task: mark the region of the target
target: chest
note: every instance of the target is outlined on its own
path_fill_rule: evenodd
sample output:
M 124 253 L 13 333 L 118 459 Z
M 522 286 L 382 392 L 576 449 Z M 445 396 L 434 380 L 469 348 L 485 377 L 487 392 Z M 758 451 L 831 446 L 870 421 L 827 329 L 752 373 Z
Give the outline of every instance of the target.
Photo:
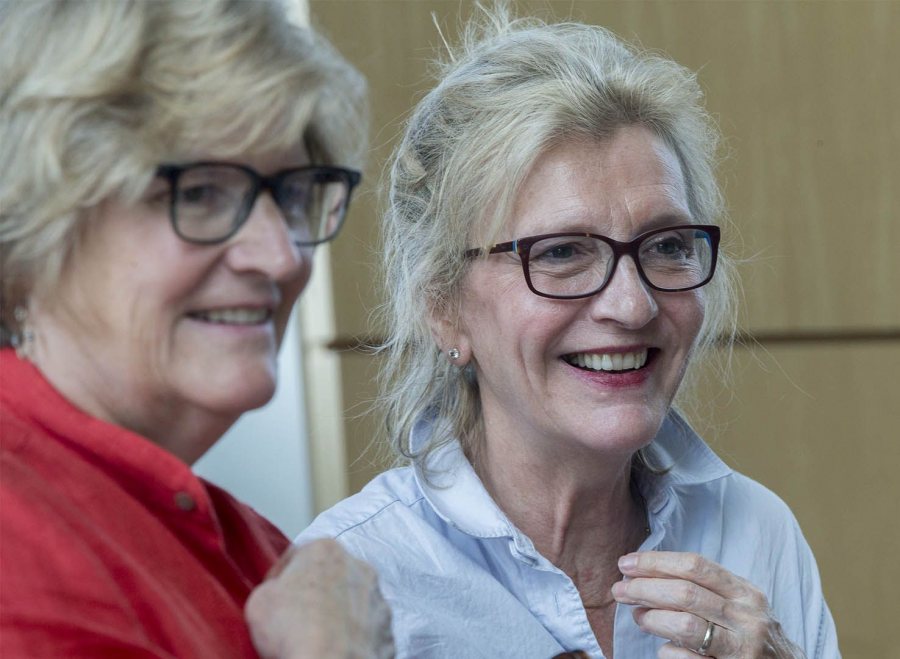
M 214 516 L 171 496 L 161 500 L 145 498 L 95 466 L 67 455 L 53 462 L 62 466 L 49 475 L 31 463 L 4 462 L 4 563 L 16 567 L 4 573 L 3 591 L 22 609 L 9 615 L 33 616 L 47 623 L 65 619 L 66 635 L 42 634 L 55 646 L 26 653 L 30 656 L 70 656 L 58 643 L 87 648 L 99 643 L 117 656 L 136 654 L 218 659 L 255 656 L 243 618 L 243 605 L 252 589 L 288 542 L 268 533 L 264 524 L 236 503 L 223 503 Z
M 616 609 L 615 602 L 603 609 L 587 610 L 587 617 L 593 632 L 602 651 L 605 659 L 613 659 L 613 653 L 614 649 L 613 644 Z

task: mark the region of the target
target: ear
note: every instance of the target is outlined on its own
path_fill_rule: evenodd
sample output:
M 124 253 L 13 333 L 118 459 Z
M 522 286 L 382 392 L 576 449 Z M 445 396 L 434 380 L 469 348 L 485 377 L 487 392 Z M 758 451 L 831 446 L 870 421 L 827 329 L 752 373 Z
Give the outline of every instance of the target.
M 457 366 L 461 367 L 467 365 L 472 356 L 471 343 L 467 334 L 460 324 L 459 314 L 452 303 L 443 302 L 429 305 L 428 323 L 435 342 L 444 359 Z M 451 349 L 459 350 L 459 355 L 455 358 L 451 358 Z

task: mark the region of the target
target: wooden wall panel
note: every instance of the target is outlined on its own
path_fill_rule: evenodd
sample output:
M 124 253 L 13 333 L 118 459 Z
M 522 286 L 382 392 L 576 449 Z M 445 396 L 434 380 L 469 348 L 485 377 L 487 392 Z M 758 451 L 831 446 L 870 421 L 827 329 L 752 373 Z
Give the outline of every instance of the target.
M 393 460 L 389 447 L 374 443 L 373 438 L 378 429 L 371 408 L 377 389 L 374 382 L 379 364 L 379 360 L 387 357 L 376 357 L 357 351 L 347 351 L 342 354 L 342 372 L 344 379 L 345 400 L 354 402 L 346 407 L 347 467 L 347 475 L 350 493 L 357 492 L 374 476 L 390 466 Z

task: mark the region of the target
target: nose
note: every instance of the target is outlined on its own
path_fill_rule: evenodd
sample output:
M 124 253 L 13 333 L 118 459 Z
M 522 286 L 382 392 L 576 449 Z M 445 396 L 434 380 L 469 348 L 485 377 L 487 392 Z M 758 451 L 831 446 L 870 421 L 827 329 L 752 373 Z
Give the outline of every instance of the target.
M 229 266 L 238 271 L 255 271 L 265 275 L 271 280 L 280 282 L 290 280 L 302 274 L 308 275 L 311 267 L 312 252 L 310 248 L 299 247 L 294 243 L 280 210 L 269 193 L 262 193 L 255 201 L 248 218 L 244 224 L 230 241 L 227 256 Z
M 644 326 L 657 316 L 659 309 L 654 293 L 643 281 L 631 256 L 626 255 L 620 258 L 605 288 L 592 298 L 591 315 L 595 320 L 613 321 L 629 329 L 638 329 Z

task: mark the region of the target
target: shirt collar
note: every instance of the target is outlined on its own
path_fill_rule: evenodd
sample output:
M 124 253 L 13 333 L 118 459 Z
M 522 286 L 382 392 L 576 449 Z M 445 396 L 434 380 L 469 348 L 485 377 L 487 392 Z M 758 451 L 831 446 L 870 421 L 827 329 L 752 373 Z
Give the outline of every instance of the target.
M 474 537 L 502 537 L 516 535 L 513 526 L 488 493 L 471 464 L 466 457 L 459 442 L 454 440 L 434 451 L 424 464 L 415 462 L 415 476 L 420 489 L 437 514 L 449 524 Z M 410 445 L 413 451 L 421 449 L 432 434 L 433 426 L 441 421 L 429 416 L 417 422 L 412 432 Z
M 671 490 L 676 487 L 693 486 L 700 486 L 730 475 L 732 471 L 709 447 L 683 417 L 676 410 L 670 410 L 652 443 L 645 451 L 650 467 L 664 471 L 660 474 L 646 473 L 639 483 L 651 514 L 657 514 L 665 503 Z
M 449 524 L 474 537 L 517 537 L 518 533 L 507 517 L 492 499 L 465 455 L 458 441 L 453 441 L 435 450 L 429 457 L 426 464 L 415 464 L 415 476 L 419 487 L 437 514 Z M 727 476 L 732 473 L 731 469 L 709 448 L 678 412 L 671 410 L 647 451 L 652 467 L 666 471 L 658 475 L 648 475 L 641 484 L 651 514 L 657 513 L 664 505 L 669 491 L 674 487 L 702 485 Z M 431 435 L 434 425 L 441 422 L 430 416 L 420 420 L 413 430 L 410 443 L 413 451 L 420 450 Z

